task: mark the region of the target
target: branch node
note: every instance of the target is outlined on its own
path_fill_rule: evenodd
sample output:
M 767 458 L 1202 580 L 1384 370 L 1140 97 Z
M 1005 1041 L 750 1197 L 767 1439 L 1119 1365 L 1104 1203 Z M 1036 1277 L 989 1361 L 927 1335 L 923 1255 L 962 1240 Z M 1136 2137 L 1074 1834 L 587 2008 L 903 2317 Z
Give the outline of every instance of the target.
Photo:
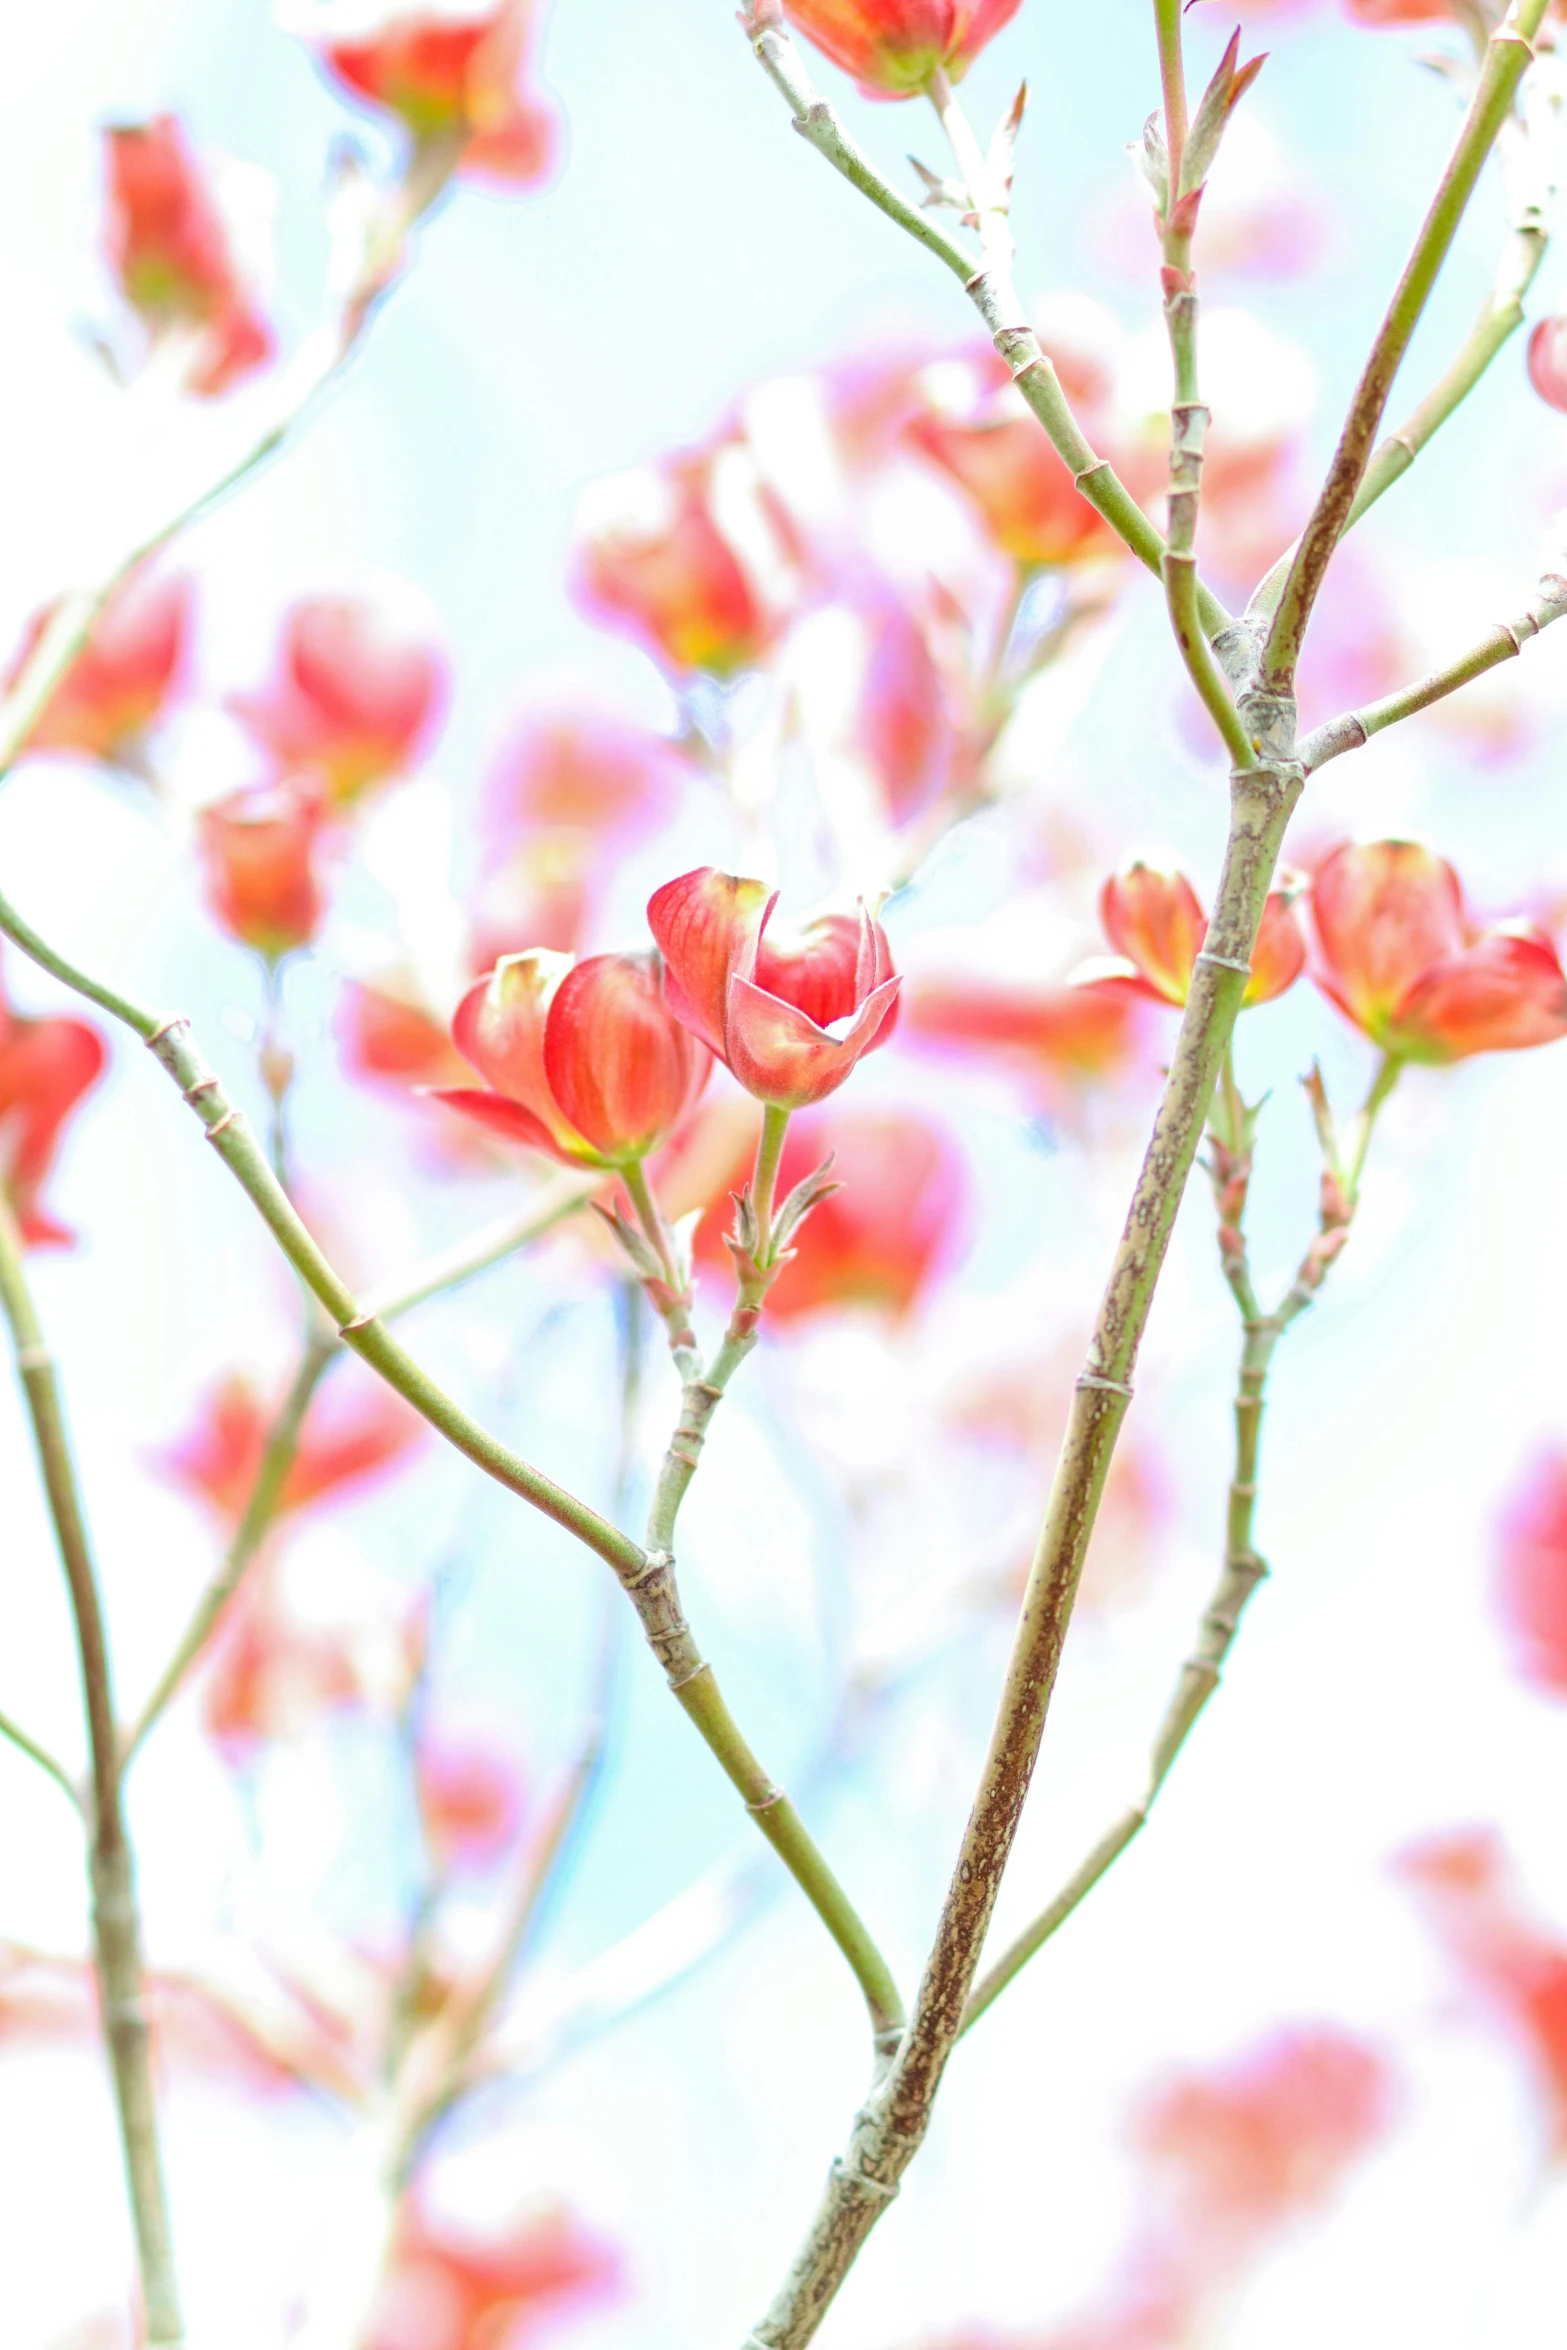
M 858 2169 L 851 2168 L 841 2157 L 832 2165 L 832 2177 L 846 2186 L 859 2189 L 876 2198 L 888 2201 L 895 2199 L 899 2191 L 898 2186 L 877 2179 Z
M 1194 958 L 1195 962 L 1208 964 L 1242 974 L 1249 977 L 1251 973 L 1252 967 L 1249 961 L 1201 949 Z
M 1085 1371 L 1075 1383 L 1078 1390 L 1104 1391 L 1130 1399 L 1133 1394 L 1132 1384 Z
M 216 1142 L 226 1129 L 242 1121 L 242 1114 L 238 1108 L 232 1106 L 227 1112 L 206 1129 L 206 1137 L 209 1142 Z
M 53 1358 L 49 1350 L 41 1345 L 31 1345 L 16 1349 L 15 1360 L 18 1371 L 25 1376 L 31 1372 L 47 1371 L 53 1368 Z
M 371 1326 L 377 1318 L 372 1312 L 361 1312 L 349 1320 L 338 1326 L 338 1335 L 345 1339 Z
M 629 1591 L 634 1590 L 654 1574 L 674 1568 L 676 1555 L 668 1550 L 650 1550 L 645 1555 L 643 1564 L 636 1574 L 628 1578 L 623 1578 L 623 1587 Z
M 159 1044 L 180 1027 L 190 1028 L 189 1016 L 177 1013 L 165 1017 L 144 1040 L 147 1049 L 155 1051 Z
M 677 1693 L 705 1673 L 711 1673 L 711 1666 L 705 1660 L 677 1679 L 672 1678 L 668 1680 L 668 1685 L 672 1693 Z
M 752 1814 L 760 1814 L 772 1808 L 786 1799 L 786 1792 L 782 1787 L 772 1786 L 764 1797 L 754 1802 L 747 1802 L 745 1809 Z

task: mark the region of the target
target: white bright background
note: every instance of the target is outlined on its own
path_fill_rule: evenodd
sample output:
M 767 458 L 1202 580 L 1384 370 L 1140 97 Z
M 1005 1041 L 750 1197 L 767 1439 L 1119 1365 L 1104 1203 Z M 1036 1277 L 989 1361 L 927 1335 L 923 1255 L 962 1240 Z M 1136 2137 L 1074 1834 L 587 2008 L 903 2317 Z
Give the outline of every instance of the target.
M 1383 2043 L 1404 2079 L 1399 2126 L 1341 2205 L 1261 2274 L 1227 2323 L 1234 2350 L 1558 2344 L 1567 2197 L 1546 2186 L 1527 2087 L 1501 2044 L 1465 2029 L 1386 1862 L 1423 1828 L 1499 1820 L 1543 1905 L 1567 1919 L 1560 1799 L 1567 1721 L 1509 1679 L 1484 1602 L 1496 1499 L 1540 1435 L 1567 1433 L 1562 1347 L 1567 1062 L 1556 1052 L 1413 1077 L 1391 1107 L 1354 1245 L 1278 1366 L 1259 1535 L 1276 1575 L 1144 1845 L 954 2062 L 931 2141 L 822 2335 L 837 2350 L 892 2350 L 969 2322 L 1027 2330 L 1090 2299 L 1112 2266 L 1130 2195 L 1119 2117 L 1161 2063 L 1215 2060 L 1279 2018 L 1335 2018 Z M 283 461 L 190 536 L 207 701 L 261 674 L 279 610 L 294 593 L 397 576 L 421 597 L 455 655 L 459 698 L 428 780 L 386 822 L 385 873 L 428 854 L 519 706 L 570 687 L 661 720 L 664 691 L 640 656 L 588 629 L 561 592 L 573 502 L 585 479 L 703 434 L 751 381 L 889 341 L 966 335 L 958 291 L 794 140 L 729 8 L 556 0 L 542 63 L 568 123 L 565 170 L 531 201 L 459 193 L 332 403 Z M 0 315 L 6 319 L 0 637 L 244 431 L 242 400 L 165 438 L 127 420 L 73 331 L 107 304 L 95 262 L 98 123 L 178 107 L 197 138 L 277 175 L 278 318 L 296 340 L 318 309 L 323 158 L 348 116 L 253 0 L 70 0 L 12 14 L 0 104 Z M 784 1894 L 720 1960 L 490 2114 L 453 2153 L 446 2192 L 470 2214 L 557 2192 L 627 2249 L 631 2297 L 575 2333 L 587 2350 L 717 2350 L 740 2339 L 777 2280 L 863 2084 L 859 2006 L 813 1922 Z M 37 1271 L 68 1385 L 128 1693 L 144 1688 L 205 1569 L 207 1532 L 146 1470 L 216 1371 L 285 1361 L 288 1286 L 156 1073 L 123 1048 L 56 1184 L 83 1246 Z M 827 1473 L 789 1460 L 798 1430 L 837 1426 L 844 1451 L 891 1457 L 939 1383 L 912 1350 L 844 1331 L 747 1380 L 688 1512 L 689 1599 L 742 1713 L 778 1774 L 804 1786 L 832 1704 L 834 1602 L 853 1533 Z M 1157 1309 L 1141 1385 L 1179 1509 L 1148 1601 L 1076 1634 L 997 1932 L 1019 1923 L 1125 1794 L 1214 1568 L 1235 1333 L 1195 1196 Z M 1316 361 L 1322 448 L 1453 125 L 1452 99 L 1403 38 L 1351 33 L 1330 10 L 1268 26 L 1276 55 L 1249 107 L 1327 220 L 1324 260 L 1302 283 L 1246 296 Z M 185 1711 L 138 1769 L 134 1801 L 153 1954 L 178 1965 L 255 1919 L 296 1948 L 337 1920 L 387 1914 L 398 1842 L 351 1737 L 281 1764 L 247 1817 Z M 571 1548 L 445 1461 L 309 1534 L 306 1567 L 325 1580 L 453 1562 L 452 1701 L 483 1722 L 517 1717 L 542 1768 L 568 1750 L 590 1663 L 598 1588 Z M 241 1086 L 254 978 L 193 911 L 185 851 L 119 787 L 44 761 L 0 800 L 0 873 L 41 928 L 146 998 L 187 1004 Z M 172 2100 L 169 2157 L 195 2341 L 240 2350 L 286 2341 L 302 2283 L 331 2278 L 364 2151 L 325 2113 L 251 2109 L 197 2087 Z M 1147 11 L 1134 0 L 1030 0 L 971 81 L 981 120 L 1030 75 L 1017 216 L 1024 289 L 1091 288 L 1140 325 L 1152 290 L 1095 259 L 1155 86 Z M 1312 787 L 1312 829 L 1419 829 L 1458 860 L 1478 902 L 1505 911 L 1567 884 L 1559 724 L 1567 645 L 1548 638 L 1509 679 L 1538 715 L 1527 751 L 1489 766 L 1433 725 L 1344 760 Z M 119 2297 L 129 2262 L 106 2103 L 94 2066 L 48 2055 L 9 2064 L 0 2136 L 0 2331 L 15 2350 L 45 2350 Z M 996 1623 L 916 1679 L 812 1816 L 908 1981 L 939 1899 L 1005 1644 Z M 1491 618 L 1526 598 L 1567 473 L 1565 428 L 1526 394 L 1516 351 L 1363 535 L 1391 582 Z M 989 1222 L 931 1340 L 991 1323 L 1019 1346 L 1082 1327 L 1119 1221 L 1125 1167 L 1039 1151 L 1018 1102 L 991 1093 L 973 1125 Z M 612 1337 L 603 1295 L 515 1268 L 418 1323 L 418 1350 L 533 1456 L 603 1497 Z M 732 1807 L 639 1655 L 610 1795 L 551 1927 L 545 1962 L 563 1977 L 741 1843 Z M 1180 745 L 1155 599 L 1140 588 L 1049 788 L 1097 811 L 1109 855 L 1169 844 L 1211 885 L 1222 791 Z M 401 1194 L 386 1161 L 401 1128 L 340 1086 L 324 1039 L 304 1089 L 300 1132 L 362 1273 L 380 1273 L 501 1205 L 477 1186 Z M 0 1410 L 0 1701 L 75 1752 L 73 1671 L 18 1412 Z M 1248 1024 L 1242 1078 L 1277 1087 L 1255 1202 L 1264 1256 L 1282 1269 L 1309 1229 L 1312 1175 L 1292 1077 L 1317 1050 L 1347 1094 L 1365 1056 L 1305 994 Z M 61 1949 L 81 1945 L 81 1863 L 57 1795 L 0 1751 L 0 1932 Z M 1499 212 L 1488 181 L 1409 365 L 1422 386 L 1483 294 Z M 1003 887 L 983 831 L 902 912 L 902 937 L 983 914 Z M 177 736 L 175 781 L 194 799 L 237 753 L 210 719 Z M 890 165 L 934 126 L 845 101 Z M 727 846 L 717 820 L 652 856 L 664 872 Z M 290 1006 L 299 1034 L 321 1037 L 330 990 L 307 979 Z M 342 956 L 383 908 L 368 891 L 332 934 Z M 1204 7 L 1189 37 L 1206 63 L 1229 19 Z M 650 1369 L 649 1445 L 672 1401 Z M 7 957 L 21 1000 L 51 999 Z

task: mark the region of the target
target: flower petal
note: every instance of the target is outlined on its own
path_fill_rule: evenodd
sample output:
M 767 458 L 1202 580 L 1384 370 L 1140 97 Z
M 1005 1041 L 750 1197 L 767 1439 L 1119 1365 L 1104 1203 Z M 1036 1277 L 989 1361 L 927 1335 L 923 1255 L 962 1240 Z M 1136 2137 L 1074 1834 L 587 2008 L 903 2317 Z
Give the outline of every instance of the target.
M 1324 992 L 1375 1041 L 1382 1042 L 1394 1009 L 1434 963 L 1462 952 L 1466 943 L 1461 890 L 1454 868 L 1419 844 L 1395 839 L 1365 844 L 1345 843 L 1318 867 L 1311 891 L 1311 908 L 1319 951 L 1314 973 Z
M 1552 943 L 1531 927 L 1491 929 L 1469 947 L 1432 965 L 1393 1011 L 1385 1038 L 1388 1048 L 1414 1061 L 1448 1062 L 1486 1051 L 1523 1049 L 1554 1041 L 1567 1033 L 1567 981 Z
M 674 1016 L 665 1000 L 659 958 L 650 953 L 597 955 L 575 966 L 556 989 L 544 1027 L 544 1066 L 552 1095 L 577 1129 L 610 1164 L 643 1157 L 666 1139 L 694 1100 L 712 1064 L 705 1048 Z
M 752 971 L 760 933 L 777 895 L 762 882 L 702 866 L 664 885 L 654 893 L 647 906 L 647 921 L 666 962 L 666 1000 L 677 1018 L 716 1053 L 723 1055 L 726 1004 L 731 973 Z
M 1100 920 L 1113 947 L 1137 966 L 1155 993 L 1171 1004 L 1184 1005 L 1189 988 L 1194 960 L 1206 933 L 1206 917 L 1188 879 L 1178 872 L 1164 872 L 1139 860 L 1107 879 L 1100 896 Z
M 565 1155 L 582 1156 L 582 1139 L 567 1121 L 551 1090 L 544 1064 L 544 1026 L 554 995 L 572 968 L 572 957 L 537 948 L 529 953 L 505 957 L 462 998 L 453 1021 L 453 1037 L 458 1049 L 498 1093 L 523 1106 L 552 1137 L 554 1147 Z
M 423 1098 L 437 1100 L 510 1142 L 541 1150 L 568 1164 L 598 1163 L 595 1155 L 584 1145 L 575 1152 L 559 1143 L 543 1122 L 524 1106 L 497 1093 L 475 1088 L 432 1088 L 426 1092 Z
M 803 1012 L 750 981 L 736 977 L 730 986 L 726 1060 L 741 1084 L 757 1098 L 777 1107 L 795 1109 L 824 1099 L 846 1080 L 861 1055 L 872 1047 L 891 1018 L 901 984 L 897 977 L 886 980 L 867 997 L 843 1039 L 832 1038 Z

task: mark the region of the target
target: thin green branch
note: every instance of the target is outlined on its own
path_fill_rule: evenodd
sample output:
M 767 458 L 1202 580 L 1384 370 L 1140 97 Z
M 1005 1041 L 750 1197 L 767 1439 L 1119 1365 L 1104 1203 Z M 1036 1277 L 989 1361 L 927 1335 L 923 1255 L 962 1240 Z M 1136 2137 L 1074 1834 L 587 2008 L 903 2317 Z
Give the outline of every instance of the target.
M 1149 571 L 1160 574 L 1165 542 L 1107 460 L 1098 457 L 1075 419 L 1053 365 L 1021 319 L 1021 305 L 1006 273 L 980 260 L 898 195 L 848 137 L 829 106 L 818 96 L 785 28 L 777 0 L 750 0 L 749 14 L 742 19 L 758 60 L 790 107 L 796 129 L 881 210 L 945 262 L 962 283 L 1012 372 L 1017 388 L 1073 474 L 1076 487 Z M 1203 627 L 1213 636 L 1230 625 L 1229 614 L 1205 586 L 1198 586 L 1198 604 Z
M 1302 741 L 1299 753 L 1308 774 L 1347 751 L 1362 747 L 1376 734 L 1437 703 L 1519 653 L 1526 642 L 1567 613 L 1567 578 L 1552 572 L 1543 576 L 1534 602 L 1511 623 L 1499 623 L 1467 651 L 1441 669 L 1357 711 L 1344 713 L 1320 727 Z
M 1283 1334 L 1314 1300 L 1348 1236 L 1376 1118 L 1398 1078 L 1400 1063 L 1384 1057 L 1355 1123 L 1349 1165 L 1340 1168 L 1336 1140 L 1323 1138 L 1328 1175 L 1319 1212 L 1319 1229 L 1289 1288 L 1271 1314 L 1263 1313 L 1255 1292 L 1242 1225 L 1251 1173 L 1253 1116 L 1241 1101 L 1227 1053 L 1210 1143 L 1210 1169 L 1219 1217 L 1221 1264 L 1241 1318 L 1242 1344 L 1234 1408 L 1234 1450 L 1221 1573 L 1150 1749 L 1148 1777 L 1142 1794 L 1108 1828 L 1052 1899 L 986 1970 L 969 1997 L 960 2029 L 966 2033 L 1080 1906 L 1140 1834 L 1183 1747 L 1216 1690 L 1248 1604 L 1270 1570 L 1253 1545 L 1261 1433 L 1271 1363 Z
M 135 2233 L 149 2350 L 179 2350 L 184 2340 L 153 2089 L 134 1863 L 124 1818 L 108 1639 L 56 1374 L 27 1283 L 20 1232 L 0 1187 L 0 1309 L 9 1327 L 72 1612 L 91 1765 L 90 1811 L 87 1820 L 92 1929 L 104 2040 L 113 2083 L 124 2167 Z
M 1395 377 L 1463 217 L 1485 161 L 1513 107 L 1518 84 L 1533 55 L 1532 42 L 1544 16 L 1548 0 L 1512 0 L 1505 19 L 1491 35 L 1477 84 L 1454 146 L 1360 378 L 1324 485 L 1292 560 L 1264 646 L 1261 681 L 1268 691 L 1288 692 L 1315 599 L 1357 497 Z
M 82 1809 L 81 1791 L 65 1766 L 6 1713 L 0 1712 L 0 1736 L 26 1756 L 55 1782 L 80 1816 Z

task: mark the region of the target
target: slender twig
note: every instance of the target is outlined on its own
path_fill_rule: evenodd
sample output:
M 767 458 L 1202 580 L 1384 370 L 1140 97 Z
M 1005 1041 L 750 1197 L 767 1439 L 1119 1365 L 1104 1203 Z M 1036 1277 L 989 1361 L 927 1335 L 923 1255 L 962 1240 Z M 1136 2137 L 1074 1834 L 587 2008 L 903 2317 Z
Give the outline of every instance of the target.
M 743 21 L 758 61 L 789 105 L 796 129 L 827 161 L 909 234 L 933 252 L 959 277 L 1013 375 L 1017 388 L 1071 471 L 1077 487 L 1146 568 L 1160 574 L 1164 541 L 1108 461 L 1098 456 L 1078 424 L 1052 364 L 1022 320 L 1022 308 L 1006 272 L 984 262 L 936 226 L 897 193 L 856 146 L 825 101 L 819 97 L 784 26 L 777 0 L 753 0 Z M 1198 587 L 1201 624 L 1213 635 L 1230 625 L 1228 614 L 1207 588 Z
M 1518 84 L 1533 55 L 1532 42 L 1544 16 L 1548 0 L 1512 0 L 1504 20 L 1491 35 L 1478 81 L 1458 136 L 1361 375 L 1324 485 L 1292 560 L 1262 654 L 1262 684 L 1271 692 L 1290 689 L 1305 629 L 1320 585 L 1357 497 L 1395 377 L 1457 231 L 1485 161 L 1513 107 Z
M 1247 1118 L 1227 1055 L 1210 1146 L 1210 1167 L 1220 1218 L 1221 1262 L 1241 1318 L 1243 1336 L 1234 1408 L 1235 1442 L 1221 1573 L 1150 1749 L 1148 1777 L 1143 1792 L 1106 1830 L 1051 1900 L 984 1973 L 969 1997 L 961 2030 L 967 2031 L 1066 1922 L 1140 1834 L 1180 1752 L 1216 1689 L 1247 1605 L 1270 1570 L 1253 1545 L 1261 1428 L 1273 1355 L 1285 1332 L 1314 1299 L 1349 1234 L 1375 1121 L 1397 1078 L 1399 1063 L 1384 1058 L 1355 1123 L 1350 1163 L 1341 1169 L 1334 1147 L 1319 1212 L 1319 1229 L 1289 1288 L 1271 1314 L 1264 1313 L 1255 1294 L 1242 1225 L 1252 1164 Z
M 7 1714 L 0 1712 L 0 1735 L 45 1772 L 59 1786 L 79 1815 L 82 1810 L 82 1796 L 77 1784 L 63 1764 Z
M 92 1928 L 103 2032 L 112 2076 L 150 2350 L 178 2350 L 184 2339 L 153 2091 L 134 1862 L 122 1808 L 118 1745 L 107 1634 L 54 1364 L 48 1351 L 27 1282 L 20 1233 L 0 1189 L 0 1308 L 9 1326 L 72 1612 L 89 1744 L 91 1784 L 87 1821 Z
M 1165 111 L 1168 185 L 1161 226 L 1165 317 L 1173 370 L 1167 541 L 1161 565 L 1171 629 L 1189 676 L 1236 768 L 1250 767 L 1255 755 L 1202 622 L 1195 545 L 1200 506 L 1205 435 L 1211 414 L 1200 398 L 1198 368 L 1198 298 L 1191 269 L 1192 232 L 1177 202 L 1186 132 L 1187 110 L 1179 0 L 1156 0 L 1155 10 Z
M 1534 602 L 1511 622 L 1498 623 L 1467 651 L 1442 668 L 1357 711 L 1344 713 L 1316 729 L 1300 743 L 1300 757 L 1308 775 L 1342 753 L 1362 747 L 1376 734 L 1442 700 L 1505 661 L 1520 654 L 1525 643 L 1567 613 L 1567 578 L 1553 572 L 1543 576 Z

